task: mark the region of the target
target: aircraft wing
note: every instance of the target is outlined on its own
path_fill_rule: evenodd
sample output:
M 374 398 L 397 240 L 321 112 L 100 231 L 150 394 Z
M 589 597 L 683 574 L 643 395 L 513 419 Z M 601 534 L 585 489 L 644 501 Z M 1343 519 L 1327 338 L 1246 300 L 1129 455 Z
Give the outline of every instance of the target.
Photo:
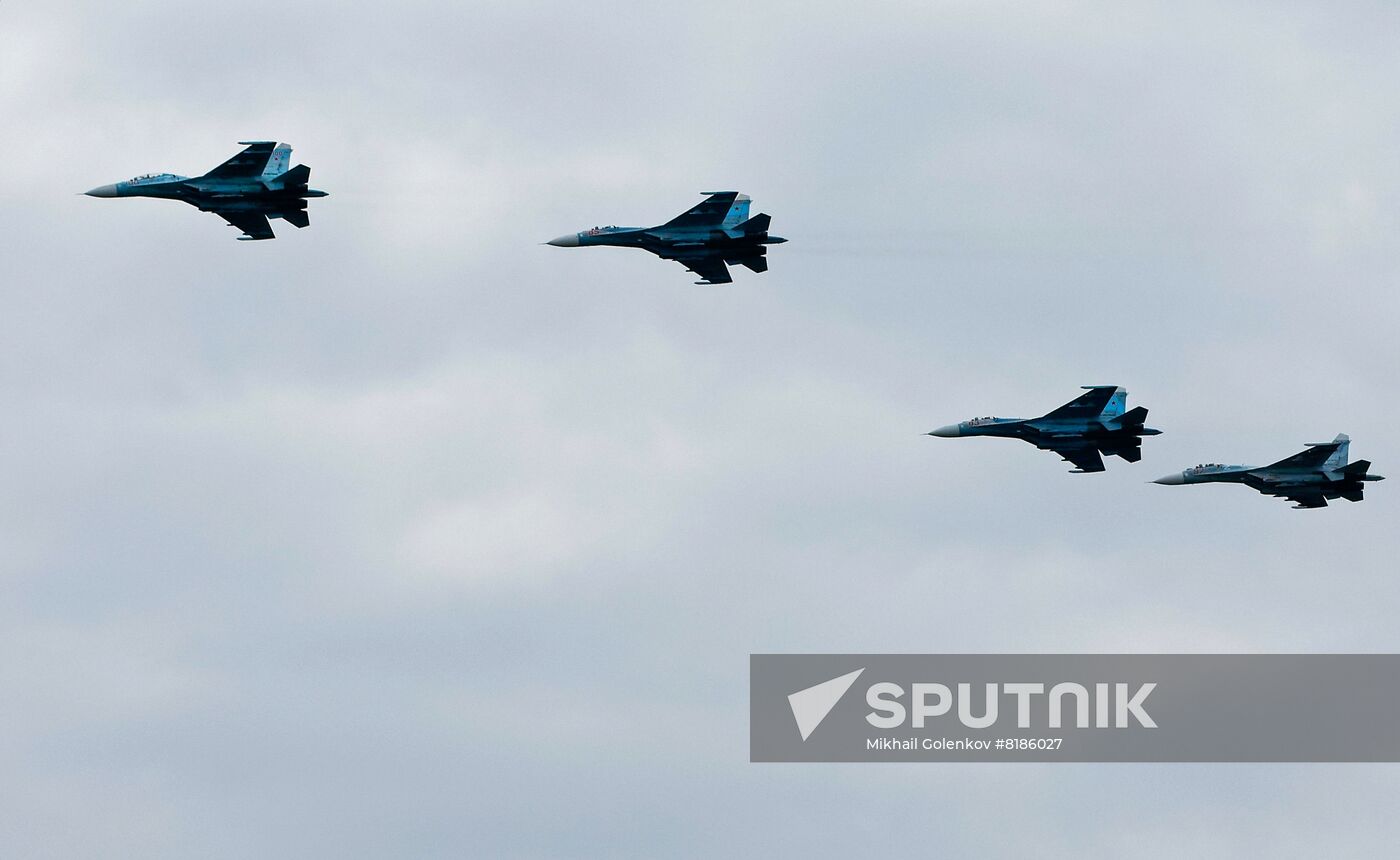
M 1340 446 L 1339 442 L 1311 445 L 1308 449 L 1265 467 L 1263 469 L 1319 469 Z
M 230 178 L 257 177 L 262 175 L 276 148 L 276 141 L 260 141 L 258 142 L 247 142 L 247 148 L 207 173 L 204 177 L 225 179 Z M 290 149 L 286 149 L 285 154 L 290 155 Z
M 687 227 L 718 226 L 722 224 L 738 196 L 738 192 L 719 192 L 712 194 L 694 207 L 660 226 L 669 227 Z
M 1063 449 L 1049 448 L 1067 461 L 1074 465 L 1081 472 L 1100 472 L 1105 471 L 1105 465 L 1099 452 L 1095 448 L 1072 449 Z
M 1295 488 L 1287 490 L 1281 490 L 1273 494 L 1282 497 L 1294 502 L 1300 508 L 1318 508 L 1327 506 L 1326 497 L 1320 489 L 1312 488 Z
M 683 264 L 689 271 L 699 276 L 702 280 L 696 283 L 712 285 L 730 283 L 733 279 L 722 257 L 712 254 L 705 255 L 683 256 L 670 257 Z
M 267 216 L 258 212 L 237 211 L 233 212 L 221 211 L 215 211 L 218 215 L 245 234 L 238 238 L 251 240 L 272 239 L 276 236 L 270 226 Z
M 1082 395 L 1041 417 L 1047 419 L 1084 418 L 1091 418 L 1099 416 L 1112 399 L 1118 390 L 1117 386 L 1101 386 L 1092 388 Z

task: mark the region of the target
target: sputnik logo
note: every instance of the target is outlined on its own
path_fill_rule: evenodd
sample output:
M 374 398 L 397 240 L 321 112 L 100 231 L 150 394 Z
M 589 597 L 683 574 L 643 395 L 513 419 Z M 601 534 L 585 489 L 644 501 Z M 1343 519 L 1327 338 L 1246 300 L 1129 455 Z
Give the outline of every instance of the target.
M 866 669 L 862 668 L 857 670 L 788 695 L 788 700 L 801 736 L 804 743 Z

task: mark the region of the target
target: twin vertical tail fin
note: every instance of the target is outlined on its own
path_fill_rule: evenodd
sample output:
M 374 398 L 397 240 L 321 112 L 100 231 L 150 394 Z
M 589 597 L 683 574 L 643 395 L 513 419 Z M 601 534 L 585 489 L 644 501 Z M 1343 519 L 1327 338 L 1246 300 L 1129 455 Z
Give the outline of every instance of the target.
M 1119 418 L 1123 416 L 1126 405 L 1127 391 L 1120 387 L 1114 390 L 1112 395 L 1103 407 L 1102 416 L 1106 418 Z M 1144 415 L 1147 410 L 1143 410 Z
M 263 180 L 270 180 L 283 174 L 287 171 L 292 151 L 292 147 L 284 143 L 278 143 L 272 150 L 262 172 Z
M 1340 496 L 1348 501 L 1357 502 L 1362 501 L 1364 497 L 1364 482 L 1385 480 L 1381 475 L 1368 475 L 1371 463 L 1365 460 L 1360 460 L 1340 468 L 1344 476 Z
M 737 194 L 723 220 L 722 225 L 723 229 L 732 229 L 748 219 L 752 199 L 747 194 Z
M 1345 434 L 1340 434 L 1330 443 L 1339 445 L 1323 464 L 1323 469 L 1327 471 L 1348 471 L 1347 466 L 1349 458 L 1349 437 Z M 1369 468 L 1369 462 L 1365 465 Z M 1362 469 L 1363 474 L 1366 469 Z

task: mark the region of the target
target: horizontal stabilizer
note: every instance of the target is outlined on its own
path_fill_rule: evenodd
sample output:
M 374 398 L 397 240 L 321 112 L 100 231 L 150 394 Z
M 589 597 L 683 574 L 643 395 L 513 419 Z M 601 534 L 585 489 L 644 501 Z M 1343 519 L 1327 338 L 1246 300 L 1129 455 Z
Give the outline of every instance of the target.
M 768 268 L 767 258 L 763 256 L 753 256 L 739 259 L 737 262 L 742 265 L 757 273 L 767 272 Z
M 1144 407 L 1136 407 L 1118 416 L 1117 421 L 1121 427 L 1143 427 L 1149 411 Z
M 760 214 L 737 225 L 734 229 L 742 234 L 747 235 L 763 234 L 768 232 L 772 218 L 766 214 Z
M 1353 488 L 1346 489 L 1341 492 L 1340 497 L 1352 502 L 1359 502 L 1364 500 L 1364 493 L 1362 486 L 1358 485 Z
M 1365 460 L 1359 460 L 1349 464 L 1342 469 L 1343 473 L 1351 476 L 1364 475 L 1368 472 L 1372 462 Z
M 309 214 L 304 210 L 291 210 L 280 214 L 280 217 L 297 228 L 304 228 L 309 226 Z
M 1104 453 L 1118 456 L 1129 462 L 1137 462 L 1141 460 L 1142 456 L 1141 446 L 1131 446 L 1133 447 L 1116 448 L 1104 451 Z
M 276 181 L 280 183 L 283 188 L 292 188 L 305 187 L 309 183 L 310 169 L 307 165 L 299 165 L 278 176 Z

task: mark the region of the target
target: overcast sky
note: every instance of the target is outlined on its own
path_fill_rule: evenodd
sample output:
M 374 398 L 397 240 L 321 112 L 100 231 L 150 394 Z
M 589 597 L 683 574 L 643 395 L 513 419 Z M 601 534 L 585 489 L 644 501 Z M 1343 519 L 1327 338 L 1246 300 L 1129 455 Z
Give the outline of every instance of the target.
M 1268 463 L 1343 431 L 1381 474 L 1400 475 L 1400 241 L 1400 9 L 1390 3 L 588 3 L 62 2 L 0 5 L 0 797 L 0 846 L 15 857 L 742 857 L 892 853 L 953 856 L 1300 857 L 1373 855 L 1400 842 L 1395 766 L 1093 765 L 755 765 L 746 760 L 750 652 L 1400 651 L 1400 484 L 1370 485 L 1366 502 L 1304 512 L 1238 487 L 1158 487 L 1145 482 L 1201 461 Z M 217 218 L 166 200 L 92 200 L 76 192 L 150 171 L 201 174 L 256 138 L 287 141 L 330 198 L 311 202 L 309 230 L 274 221 L 277 241 L 244 244 Z M 629 250 L 541 247 L 549 238 L 598 224 L 660 224 L 716 188 L 746 191 L 790 243 L 772 250 L 770 272 L 702 288 L 679 265 Z M 1146 440 L 1143 461 L 1085 477 L 1028 444 L 919 435 L 973 415 L 1038 415 L 1101 383 L 1123 384 L 1165 435 Z

